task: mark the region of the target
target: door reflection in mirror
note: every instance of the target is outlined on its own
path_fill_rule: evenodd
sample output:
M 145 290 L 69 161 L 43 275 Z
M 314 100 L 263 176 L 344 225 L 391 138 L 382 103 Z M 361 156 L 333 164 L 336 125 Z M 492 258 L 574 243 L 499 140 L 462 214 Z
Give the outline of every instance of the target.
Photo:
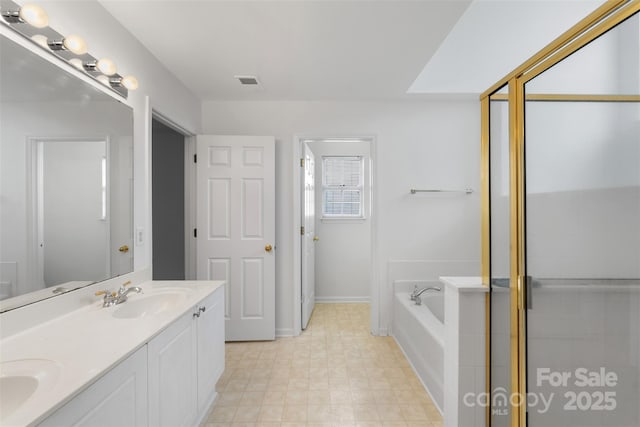
M 106 165 L 107 141 L 67 140 L 41 140 L 37 142 L 36 175 L 37 196 L 36 203 L 38 259 L 40 269 L 37 279 L 44 288 L 75 280 L 92 281 L 104 280 L 110 276 L 110 243 L 109 218 L 106 213 Z

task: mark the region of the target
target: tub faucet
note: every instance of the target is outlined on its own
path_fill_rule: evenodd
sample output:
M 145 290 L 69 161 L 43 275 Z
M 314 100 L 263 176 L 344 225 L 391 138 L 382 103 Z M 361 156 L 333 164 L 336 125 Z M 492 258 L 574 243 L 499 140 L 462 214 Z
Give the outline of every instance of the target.
M 411 301 L 415 301 L 416 297 L 420 291 L 417 284 L 415 286 L 414 284 L 414 289 L 410 296 L 410 299 Z
M 418 286 L 416 285 L 414 285 L 414 289 L 410 296 L 410 300 L 413 301 L 415 301 L 415 298 L 418 291 Z
M 415 301 L 415 305 L 421 305 L 421 295 L 425 292 L 430 290 L 439 291 L 437 292 L 442 291 L 440 287 L 433 286 L 435 287 L 426 287 L 416 292 L 414 290 L 415 296 L 413 299 Z

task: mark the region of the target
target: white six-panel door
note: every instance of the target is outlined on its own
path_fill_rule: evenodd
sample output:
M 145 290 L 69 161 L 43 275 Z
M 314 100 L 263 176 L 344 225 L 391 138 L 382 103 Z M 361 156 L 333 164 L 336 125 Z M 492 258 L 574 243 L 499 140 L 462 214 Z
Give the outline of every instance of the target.
M 304 183 L 303 196 L 302 222 L 304 226 L 304 232 L 302 235 L 302 264 L 301 268 L 302 276 L 302 288 L 301 292 L 302 312 L 302 328 L 306 329 L 315 304 L 315 243 L 318 239 L 315 234 L 315 160 L 314 155 L 306 143 L 303 146 L 304 157 L 303 170 L 303 178 L 302 182 Z
M 274 137 L 198 135 L 197 140 L 197 279 L 202 280 L 225 280 L 225 337 L 227 341 L 273 340 L 275 336 L 275 142 Z

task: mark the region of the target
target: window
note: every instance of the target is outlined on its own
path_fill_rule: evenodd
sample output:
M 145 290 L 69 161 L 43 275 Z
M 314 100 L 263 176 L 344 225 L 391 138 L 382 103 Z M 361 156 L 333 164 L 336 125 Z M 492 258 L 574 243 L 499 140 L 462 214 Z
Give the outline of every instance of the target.
M 322 193 L 322 214 L 323 218 L 364 218 L 363 205 L 363 173 L 364 169 L 363 164 L 363 158 L 360 156 L 328 156 L 323 158 L 322 169 L 322 180 L 323 184 Z
M 107 161 L 106 157 L 102 157 L 101 162 L 101 195 L 102 205 L 101 216 L 101 220 L 107 220 Z

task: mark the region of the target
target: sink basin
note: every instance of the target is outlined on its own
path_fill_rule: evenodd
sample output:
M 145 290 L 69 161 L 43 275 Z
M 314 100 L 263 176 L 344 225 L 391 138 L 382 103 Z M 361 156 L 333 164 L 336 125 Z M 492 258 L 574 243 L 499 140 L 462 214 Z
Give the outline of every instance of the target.
M 139 318 L 156 315 L 175 308 L 183 303 L 189 294 L 189 289 L 184 289 L 176 288 L 174 289 L 164 289 L 161 291 L 155 291 L 148 295 L 130 295 L 128 301 L 121 304 L 113 311 L 112 316 L 116 318 L 126 319 Z
M 9 361 L 0 363 L 0 396 L 3 396 L 0 400 L 0 415 L 3 420 L 9 417 L 13 414 L 38 391 L 51 388 L 56 382 L 60 371 L 59 365 L 54 361 L 42 359 L 24 359 L 20 360 Z
M 7 376 L 5 377 L 0 377 L 0 395 L 2 398 L 0 401 L 0 413 L 7 416 L 11 415 L 18 408 L 30 397 L 31 397 L 38 387 L 38 381 L 36 378 L 27 376 Z

